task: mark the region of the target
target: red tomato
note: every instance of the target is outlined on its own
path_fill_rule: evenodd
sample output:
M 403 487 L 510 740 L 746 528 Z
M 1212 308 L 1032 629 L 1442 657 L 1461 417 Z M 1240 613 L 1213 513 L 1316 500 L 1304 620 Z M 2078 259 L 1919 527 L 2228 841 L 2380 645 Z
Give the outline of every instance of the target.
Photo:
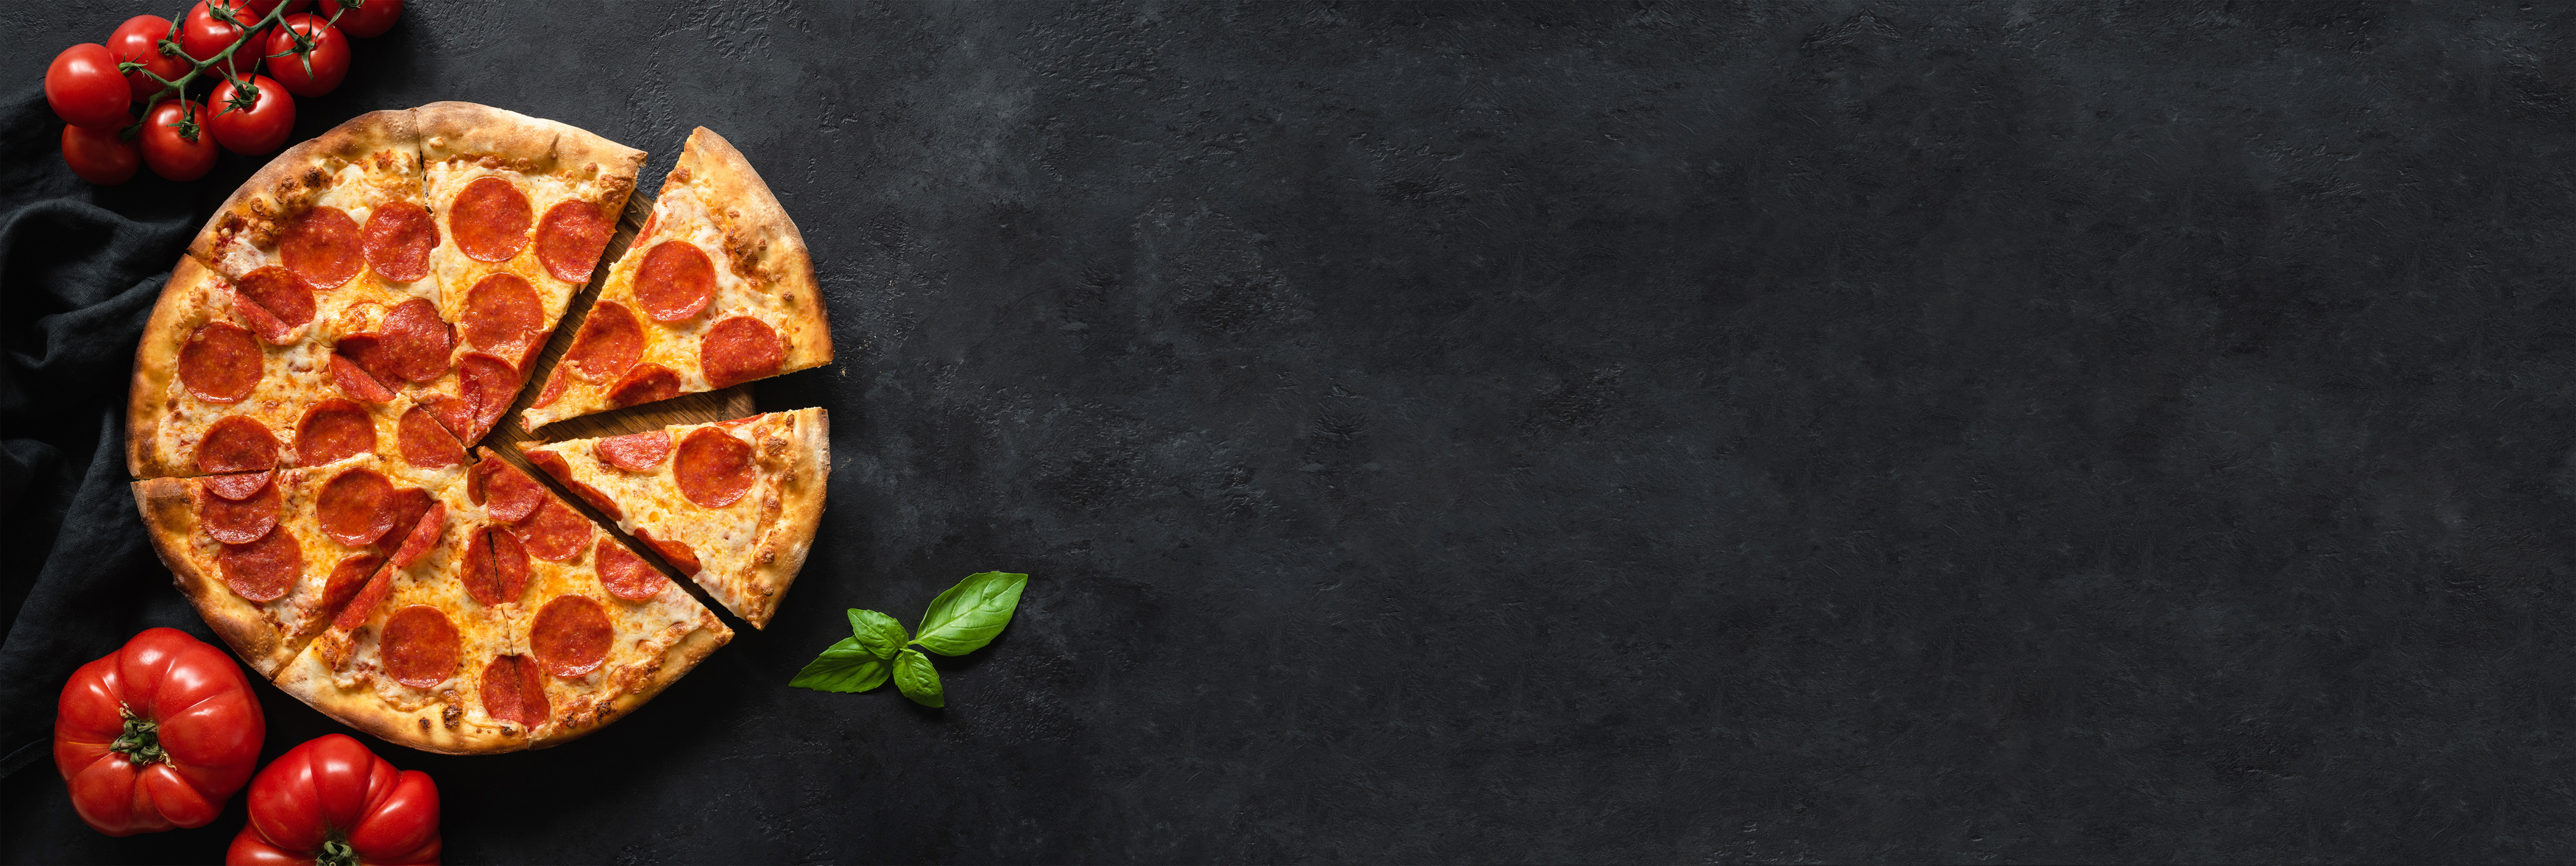
M 153 15 L 137 15 L 118 27 L 105 44 L 116 61 L 141 63 L 143 68 L 124 75 L 131 89 L 131 98 L 138 101 L 149 98 L 164 88 L 164 81 L 176 80 L 194 66 L 186 59 L 163 51 L 158 43 L 171 33 L 171 21 Z M 148 72 L 159 75 L 161 80 L 155 80 Z
M 335 27 L 329 26 L 323 18 L 312 14 L 288 15 L 265 39 L 269 73 L 293 95 L 310 98 L 325 95 L 338 86 L 349 69 L 351 55 L 347 38 Z
M 103 129 L 66 125 L 60 144 L 65 160 L 75 174 L 92 183 L 102 185 L 114 185 L 123 183 L 135 174 L 140 164 L 139 148 L 133 143 L 120 140 L 120 132 L 113 129 Z
M 249 822 L 231 844 L 226 857 L 227 864 L 311 864 L 319 860 L 338 863 L 395 864 L 437 864 L 441 848 L 438 795 L 430 776 L 418 770 L 400 771 L 345 734 L 329 734 L 295 747 L 265 767 L 251 785 L 248 797 Z
M 230 46 L 261 18 L 231 0 L 200 0 L 181 21 L 179 42 L 183 50 L 194 60 L 210 59 Z M 209 69 L 218 70 L 228 68 L 238 75 L 250 75 L 258 70 L 261 45 L 243 44 L 225 63 Z
M 317 12 L 327 15 L 336 8 L 355 5 L 340 14 L 336 26 L 350 36 L 369 38 L 380 35 L 390 29 L 399 17 L 404 5 L 403 0 L 323 0 Z
M 157 174 L 172 181 L 189 181 L 203 176 L 211 170 L 220 151 L 210 130 L 205 127 L 206 113 L 202 105 L 192 100 L 172 99 L 155 104 L 148 114 L 139 138 L 144 162 Z
M 48 103 L 64 121 L 76 126 L 118 128 L 131 124 L 133 120 L 128 108 L 133 96 L 121 73 L 117 72 L 117 61 L 105 46 L 94 43 L 82 43 L 65 49 L 51 62 L 45 77 L 44 89 Z
M 229 150 L 246 155 L 260 155 L 276 150 L 287 138 L 295 118 L 294 100 L 281 85 L 267 76 L 254 76 L 249 79 L 251 92 L 246 97 L 231 80 L 218 84 L 207 105 L 212 112 L 211 127 L 216 140 Z
M 251 777 L 264 736 L 264 717 L 245 675 L 227 653 L 173 629 L 156 627 L 138 634 L 117 652 L 78 668 L 62 692 L 54 736 L 54 755 L 81 819 L 111 837 L 204 825 L 216 818 L 227 799 Z

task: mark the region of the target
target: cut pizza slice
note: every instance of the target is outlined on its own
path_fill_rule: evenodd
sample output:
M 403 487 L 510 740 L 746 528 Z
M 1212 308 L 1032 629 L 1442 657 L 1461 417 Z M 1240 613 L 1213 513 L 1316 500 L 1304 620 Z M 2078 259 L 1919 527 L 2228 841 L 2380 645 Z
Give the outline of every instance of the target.
M 387 561 L 410 562 L 435 546 L 447 528 L 449 509 L 440 502 L 441 490 L 462 487 L 410 476 L 373 454 L 356 454 L 325 465 L 191 478 L 160 478 L 134 482 L 133 492 L 157 552 L 206 621 L 264 675 L 273 675 L 348 602 Z
M 413 298 L 436 300 L 436 284 L 427 279 L 438 233 L 425 207 L 418 132 L 411 110 L 367 113 L 280 153 L 224 201 L 187 251 L 226 280 L 244 323 L 271 344 L 287 345 L 319 335 L 326 344 L 337 334 L 311 334 L 319 322 L 324 329 L 347 305 L 368 304 L 391 307 Z
M 600 261 L 634 185 L 645 154 L 570 125 L 471 103 L 439 102 L 412 110 L 419 128 L 425 196 L 435 226 L 442 229 L 428 259 L 440 290 L 437 313 L 441 324 L 453 323 L 450 357 L 441 358 L 433 377 L 409 379 L 408 390 L 469 447 L 486 435 L 517 396 L 531 362 Z
M 392 453 L 397 442 L 426 469 L 451 471 L 462 460 L 459 446 L 441 429 L 410 398 L 381 386 L 368 368 L 382 369 L 437 350 L 420 348 L 444 335 L 443 328 L 403 328 L 406 317 L 431 312 L 429 301 L 414 298 L 391 306 L 363 300 L 335 307 L 329 317 L 308 323 L 303 338 L 281 345 L 261 339 L 230 281 L 192 257 L 184 257 L 173 271 L 138 347 L 128 409 L 128 469 L 136 477 L 192 476 L 328 463 L 359 452 Z
M 528 429 L 572 417 L 720 388 L 829 363 L 833 355 L 829 328 L 809 254 L 797 228 L 757 173 L 731 144 L 704 127 L 693 131 L 637 236 L 610 269 L 569 350 L 522 419 Z
M 649 700 L 732 636 L 721 621 L 620 542 L 533 479 L 486 451 L 453 503 L 461 517 L 436 550 L 403 566 L 389 566 L 276 678 L 279 687 L 353 726 L 406 746 L 443 753 L 486 753 L 550 746 L 582 736 Z
M 819 407 L 706 424 L 677 426 L 624 436 L 564 441 L 530 449 L 523 455 L 706 589 L 716 600 L 756 628 L 764 628 L 804 563 L 822 514 L 830 467 L 826 411 Z

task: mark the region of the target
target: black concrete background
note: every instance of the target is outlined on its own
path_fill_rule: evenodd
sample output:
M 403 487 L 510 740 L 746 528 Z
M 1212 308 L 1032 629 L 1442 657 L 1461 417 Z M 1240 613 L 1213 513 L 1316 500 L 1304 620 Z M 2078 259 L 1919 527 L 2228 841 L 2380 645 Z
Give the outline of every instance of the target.
M 393 34 L 361 44 L 351 81 L 302 109 L 301 135 L 365 110 L 463 98 L 569 122 L 652 152 L 650 189 L 698 123 L 732 137 L 802 225 L 828 290 L 840 361 L 759 386 L 763 408 L 830 407 L 835 465 L 825 531 L 776 625 L 741 637 L 647 709 L 582 742 L 535 754 L 450 759 L 385 748 L 442 785 L 450 861 L 2563 861 L 2576 855 L 2570 573 L 2576 573 L 2576 305 L 2564 276 L 2576 247 L 2576 17 L 2568 6 L 2195 4 L 1670 6 L 482 4 L 417 0 Z M 1018 620 L 990 650 L 942 664 L 951 707 L 784 688 L 857 605 L 912 619 L 940 588 L 985 568 L 1033 573 Z M 82 829 L 43 761 L 0 784 L 0 839 L 14 861 L 211 860 L 241 823 L 118 841 Z M 20 9 L 0 40 L 20 77 L 142 8 L 98 2 Z M 269 690 L 271 754 L 336 725 Z M 186 190 L 202 213 L 253 166 L 239 159 Z M 136 209 L 175 187 L 146 181 L 100 198 Z M 144 600 L 138 622 L 186 616 L 173 596 Z

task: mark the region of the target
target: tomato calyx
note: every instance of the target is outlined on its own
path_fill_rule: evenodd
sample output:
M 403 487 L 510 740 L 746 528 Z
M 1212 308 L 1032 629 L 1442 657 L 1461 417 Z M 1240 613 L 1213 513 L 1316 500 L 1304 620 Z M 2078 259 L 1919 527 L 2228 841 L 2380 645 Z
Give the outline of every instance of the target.
M 120 715 L 123 720 L 123 732 L 109 745 L 109 750 L 124 755 L 129 763 L 140 766 L 169 761 L 168 756 L 159 743 L 157 723 L 137 716 L 128 708 L 120 705 Z
M 242 21 L 240 13 L 247 10 L 240 9 L 232 0 L 217 0 L 209 6 L 209 17 L 220 22 L 237 26 L 242 26 L 247 23 Z
M 318 37 L 294 26 L 281 26 L 279 31 L 287 36 L 293 45 L 289 51 L 279 55 L 272 55 L 270 59 L 276 59 L 291 55 L 298 58 L 306 76 L 310 77 L 314 74 L 311 61 L 311 54 L 318 44 Z
M 360 860 L 354 848 L 345 841 L 345 834 L 335 831 L 329 835 L 323 843 L 315 859 L 316 866 L 358 866 Z
M 232 97 L 225 103 L 237 112 L 250 113 L 257 105 L 257 99 L 260 92 L 257 85 L 247 78 L 232 81 L 234 89 Z
M 192 143 L 200 141 L 202 126 L 194 116 L 193 108 L 183 103 L 180 121 L 166 125 L 176 130 L 179 135 L 187 141 Z

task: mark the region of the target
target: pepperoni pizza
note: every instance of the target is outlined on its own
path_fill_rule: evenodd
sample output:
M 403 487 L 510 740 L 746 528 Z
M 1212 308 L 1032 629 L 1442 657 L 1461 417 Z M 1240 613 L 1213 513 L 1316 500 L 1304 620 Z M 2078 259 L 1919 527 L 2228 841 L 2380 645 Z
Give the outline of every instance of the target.
M 527 459 L 655 551 L 682 573 L 690 576 L 729 610 L 756 628 L 764 628 L 801 567 L 820 519 L 828 463 L 827 414 L 819 407 L 708 424 L 677 426 L 622 436 L 564 441 L 525 451 Z
M 220 207 L 173 270 L 138 349 L 129 405 L 128 460 L 139 510 L 179 588 L 234 650 L 283 689 L 340 720 L 394 742 L 438 752 L 480 753 L 548 746 L 585 734 L 651 698 L 732 637 L 730 628 L 655 562 L 676 559 L 746 620 L 762 626 L 801 564 L 819 518 L 827 469 L 819 408 L 780 429 L 736 421 L 721 455 L 682 454 L 671 474 L 697 489 L 722 487 L 747 505 L 693 507 L 756 518 L 759 530 L 745 535 L 737 517 L 631 523 L 692 545 L 639 549 L 488 448 L 469 454 L 523 390 L 539 351 L 601 260 L 644 154 L 570 126 L 474 104 L 437 103 L 410 110 L 371 112 L 279 155 Z M 740 280 L 796 295 L 789 302 L 718 295 L 711 309 L 740 312 L 801 304 L 811 319 L 767 321 L 785 357 L 829 356 L 821 312 L 801 240 L 762 188 L 755 244 L 710 239 Z M 759 352 L 716 349 L 719 369 L 740 369 Z M 746 166 L 696 170 L 759 182 Z M 793 271 L 803 282 L 756 277 Z
M 830 336 L 810 257 L 800 233 L 741 153 L 722 137 L 702 127 L 693 131 L 635 240 L 611 267 L 598 298 L 575 333 L 575 341 L 522 418 L 527 429 L 582 415 L 716 389 L 827 363 L 833 358 Z
M 360 730 L 425 750 L 456 753 L 502 751 L 547 745 L 587 733 L 648 700 L 733 636 L 716 617 L 615 537 L 601 531 L 557 495 L 486 449 L 468 483 L 449 487 L 456 518 L 445 542 L 406 562 L 398 553 L 276 677 L 278 687 Z

